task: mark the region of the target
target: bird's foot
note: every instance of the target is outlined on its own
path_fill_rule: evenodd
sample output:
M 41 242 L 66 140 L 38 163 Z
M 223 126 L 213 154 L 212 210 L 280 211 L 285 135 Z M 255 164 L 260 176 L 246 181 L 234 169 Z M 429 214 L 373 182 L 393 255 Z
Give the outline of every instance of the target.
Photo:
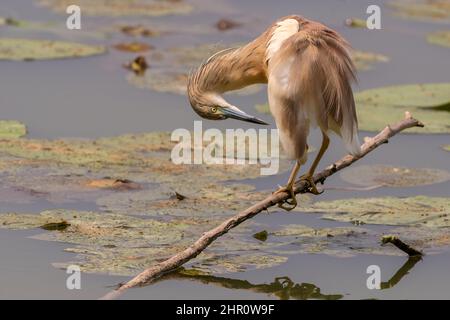
M 275 190 L 274 194 L 283 193 L 288 193 L 291 197 L 287 199 L 282 202 L 280 202 L 277 206 L 287 211 L 291 211 L 297 206 L 297 202 L 294 190 L 294 188 L 293 184 L 288 184 L 287 186 L 281 187 L 276 191 Z
M 308 173 L 306 174 L 301 176 L 299 179 L 307 182 L 309 186 L 308 192 L 313 194 L 315 195 L 319 195 L 323 193 L 324 192 L 323 190 L 321 191 L 318 190 L 316 185 L 313 179 L 313 175 Z

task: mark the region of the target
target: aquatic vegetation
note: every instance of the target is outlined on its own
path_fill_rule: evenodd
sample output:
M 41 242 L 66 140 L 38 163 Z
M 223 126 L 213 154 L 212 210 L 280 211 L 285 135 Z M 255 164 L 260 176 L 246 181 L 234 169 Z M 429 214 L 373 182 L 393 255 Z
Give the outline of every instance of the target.
M 19 138 L 24 136 L 27 134 L 27 130 L 25 125 L 17 121 L 9 120 L 0 120 L 0 138 L 3 139 Z
M 268 237 L 268 233 L 267 230 L 263 230 L 263 231 L 258 232 L 253 235 L 253 239 L 254 238 L 261 241 L 266 241 Z
M 0 17 L 0 26 L 11 26 L 18 27 L 22 25 L 24 23 L 20 20 L 19 20 L 9 17 Z
M 374 64 L 376 63 L 383 62 L 387 62 L 390 60 L 387 56 L 380 54 L 369 52 L 357 50 L 355 50 L 351 53 L 353 61 L 357 70 L 362 71 L 368 70 L 372 69 Z
M 450 83 L 437 83 L 433 84 L 414 84 L 373 89 L 360 92 L 355 95 L 358 117 L 361 130 L 376 131 L 395 121 L 398 114 L 402 114 L 406 111 L 410 111 L 425 124 L 425 128 L 413 128 L 407 131 L 410 132 L 431 133 L 450 133 L 450 112 L 438 109 L 435 107 L 450 101 Z
M 138 37 L 138 36 L 145 37 L 156 37 L 162 34 L 161 33 L 160 31 L 153 28 L 151 29 L 142 25 L 124 25 L 119 27 L 119 30 L 123 33 L 129 36 Z
M 395 1 L 388 2 L 387 5 L 394 10 L 395 14 L 403 18 L 418 20 L 424 20 L 428 21 L 441 22 L 450 21 L 450 3 L 446 0 L 393 0 Z
M 446 30 L 448 31 L 440 31 L 432 33 L 431 32 L 428 36 L 427 34 L 427 41 L 430 43 L 446 47 L 450 47 L 450 31 Z
M 152 49 L 154 49 L 154 47 L 148 44 L 140 42 L 131 42 L 129 43 L 120 43 L 113 46 L 115 49 L 120 51 L 134 53 L 139 53 L 146 52 Z
M 322 213 L 324 218 L 339 221 L 355 223 L 406 226 L 417 226 L 433 228 L 446 228 L 450 227 L 450 198 L 419 196 L 402 198 L 390 197 L 345 199 L 332 201 L 315 202 L 309 206 L 301 208 L 302 212 Z
M 68 243 L 67 251 L 76 254 L 76 261 L 61 261 L 54 264 L 59 268 L 76 262 L 83 271 L 125 275 L 131 275 L 180 251 L 197 239 L 199 235 L 215 226 L 236 211 L 241 210 L 264 198 L 268 192 L 257 191 L 242 180 L 260 177 L 260 165 L 175 165 L 169 158 L 175 142 L 170 141 L 170 134 L 156 132 L 90 140 L 86 139 L 70 139 L 48 140 L 11 137 L 2 139 L 0 146 L 0 167 L 3 187 L 0 192 L 9 203 L 23 201 L 31 202 L 41 199 L 57 204 L 86 202 L 97 208 L 89 212 L 74 210 L 51 210 L 36 214 L 0 213 L 0 227 L 12 229 L 41 229 L 46 232 L 34 237 L 43 240 Z M 287 225 L 273 230 L 270 226 L 247 221 L 244 225 L 226 235 L 189 264 L 191 269 L 207 274 L 235 272 L 272 267 L 285 263 L 292 254 L 322 254 L 343 257 L 365 254 L 398 255 L 402 253 L 394 247 L 380 247 L 380 238 L 384 233 L 355 226 L 334 228 L 314 228 L 298 225 Z M 302 211 L 324 213 L 327 218 L 357 223 L 395 224 L 403 227 L 389 231 L 420 249 L 439 250 L 450 243 L 446 227 L 450 226 L 447 216 L 449 205 L 447 198 L 434 198 L 418 197 L 406 199 L 395 198 L 343 200 L 341 205 L 331 202 L 318 202 L 302 201 Z M 282 171 L 288 167 L 288 161 L 282 160 Z
M 170 161 L 172 147 L 177 143 L 170 141 L 170 133 L 155 133 L 130 135 L 92 140 L 61 139 L 57 140 L 21 139 L 4 139 L 0 145 L 2 170 L 5 175 L 2 180 L 5 187 L 0 191 L 8 201 L 29 201 L 35 198 L 57 203 L 78 201 L 99 203 L 109 209 L 122 212 L 123 206 L 127 212 L 147 214 L 147 210 L 157 209 L 166 214 L 190 213 L 203 215 L 215 210 L 224 214 L 262 198 L 262 193 L 252 193 L 253 188 L 243 184 L 227 185 L 226 182 L 232 180 L 236 181 L 260 177 L 261 164 L 225 165 L 178 165 Z M 170 198 L 176 191 L 187 198 L 179 203 Z M 286 159 L 280 162 L 280 171 L 286 170 L 289 164 Z M 235 193 L 241 194 L 234 198 Z
M 413 168 L 379 165 L 364 165 L 349 168 L 341 173 L 342 179 L 346 181 L 357 185 L 366 186 L 381 185 L 389 187 L 406 187 L 423 185 L 427 185 L 435 183 L 441 183 L 450 180 L 450 172 L 444 170 L 425 168 Z
M 18 61 L 29 60 L 36 60 L 55 59 L 84 57 L 102 54 L 106 52 L 106 48 L 102 46 L 94 46 L 77 43 L 47 40 L 23 39 L 11 38 L 0 38 L 0 60 L 14 60 Z
M 83 8 L 83 13 L 94 16 L 160 16 L 176 14 L 186 14 L 192 11 L 192 6 L 184 1 L 182 0 L 175 1 L 167 0 L 86 0 L 78 0 L 76 4 Z M 39 4 L 50 8 L 56 12 L 65 13 L 67 7 L 74 2 L 70 0 L 36 0 Z
M 349 27 L 356 28 L 367 28 L 367 24 L 366 20 L 361 19 L 357 18 L 347 18 L 345 21 L 345 25 Z
M 191 217 L 182 217 L 167 219 L 140 218 L 126 214 L 120 214 L 105 212 L 88 212 L 68 210 L 51 210 L 36 214 L 18 214 L 12 213 L 0 214 L 0 228 L 17 229 L 27 229 L 40 228 L 47 231 L 32 238 L 41 240 L 63 242 L 68 244 L 67 252 L 76 253 L 76 261 L 61 261 L 53 264 L 57 267 L 63 267 L 76 262 L 84 272 L 123 275 L 131 275 L 150 265 L 167 258 L 181 250 L 194 241 L 200 233 L 207 231 L 219 222 L 212 218 L 208 220 Z M 220 241 L 216 242 L 188 266 L 193 270 L 206 274 L 238 272 L 256 269 L 268 268 L 285 263 L 292 254 L 306 253 L 325 254 L 342 257 L 346 257 L 361 253 L 380 254 L 400 254 L 393 248 L 380 248 L 379 243 L 380 235 L 357 227 L 317 229 L 296 225 L 286 226 L 280 230 L 270 233 L 265 242 L 254 239 L 248 236 L 253 225 L 249 222 L 238 231 L 234 230 Z
M 128 63 L 124 64 L 124 68 L 128 69 L 134 72 L 134 74 L 141 76 L 144 75 L 149 66 L 144 56 L 138 56 L 132 61 Z
M 234 212 L 245 209 L 257 201 L 262 200 L 267 194 L 267 192 L 255 192 L 252 186 L 242 184 L 228 185 L 217 185 L 210 183 L 204 185 L 178 186 L 174 185 L 168 188 L 160 187 L 140 191 L 117 194 L 113 194 L 98 198 L 97 205 L 105 211 L 126 214 L 168 217 L 195 217 L 207 219 L 211 219 L 215 217 L 220 217 L 224 218 L 230 215 L 230 212 Z M 185 199 L 181 200 L 174 197 L 176 190 L 182 190 Z

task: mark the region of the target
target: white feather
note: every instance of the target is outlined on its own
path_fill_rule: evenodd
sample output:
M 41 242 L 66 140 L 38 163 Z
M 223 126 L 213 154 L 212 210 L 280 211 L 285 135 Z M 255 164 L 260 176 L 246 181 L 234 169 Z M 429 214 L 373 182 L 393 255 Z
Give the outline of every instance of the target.
M 299 31 L 299 22 L 295 19 L 285 19 L 287 20 L 279 21 L 276 25 L 276 27 L 268 43 L 266 52 L 266 56 L 267 60 L 270 60 L 276 52 L 280 49 L 282 45 L 287 39 Z

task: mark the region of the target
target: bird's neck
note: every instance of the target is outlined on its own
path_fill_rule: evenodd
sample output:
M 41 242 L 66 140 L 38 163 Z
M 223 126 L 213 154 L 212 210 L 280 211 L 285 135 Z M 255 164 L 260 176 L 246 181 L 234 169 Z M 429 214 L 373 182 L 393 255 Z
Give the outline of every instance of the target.
M 205 92 L 223 93 L 229 91 L 240 89 L 253 84 L 262 83 L 267 83 L 265 56 L 265 43 L 258 38 L 256 40 L 240 48 L 223 53 L 209 61 L 198 70 L 196 75 L 197 79 L 197 85 L 199 90 Z

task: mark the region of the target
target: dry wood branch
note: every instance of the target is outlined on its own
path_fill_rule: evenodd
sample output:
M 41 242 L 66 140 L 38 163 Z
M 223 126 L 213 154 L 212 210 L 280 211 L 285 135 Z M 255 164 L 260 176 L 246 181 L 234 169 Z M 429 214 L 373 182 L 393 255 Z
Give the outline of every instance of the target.
M 386 236 L 383 236 L 381 240 L 383 245 L 389 243 L 393 244 L 396 247 L 410 256 L 410 257 L 423 256 L 423 253 L 415 249 L 409 245 L 405 243 L 397 237 L 395 236 L 390 235 Z
M 205 233 L 192 245 L 170 258 L 147 269 L 117 289 L 107 294 L 101 299 L 114 299 L 129 288 L 146 285 L 151 283 L 163 275 L 178 268 L 198 255 L 215 240 L 243 222 L 253 217 L 259 213 L 289 198 L 288 193 L 279 193 L 271 195 L 243 211 L 228 219 L 215 228 Z M 406 129 L 414 127 L 423 127 L 424 125 L 419 121 L 413 118 L 409 112 L 405 112 L 405 119 L 393 125 L 389 125 L 373 138 L 366 139 L 365 143 L 361 146 L 362 152 L 359 157 L 348 155 L 328 167 L 322 171 L 314 175 L 313 179 L 317 183 L 323 183 L 328 177 L 352 164 L 369 153 L 376 148 L 385 143 L 387 143 L 389 138 Z M 307 193 L 309 188 L 308 183 L 303 180 L 298 180 L 295 185 L 295 193 Z

